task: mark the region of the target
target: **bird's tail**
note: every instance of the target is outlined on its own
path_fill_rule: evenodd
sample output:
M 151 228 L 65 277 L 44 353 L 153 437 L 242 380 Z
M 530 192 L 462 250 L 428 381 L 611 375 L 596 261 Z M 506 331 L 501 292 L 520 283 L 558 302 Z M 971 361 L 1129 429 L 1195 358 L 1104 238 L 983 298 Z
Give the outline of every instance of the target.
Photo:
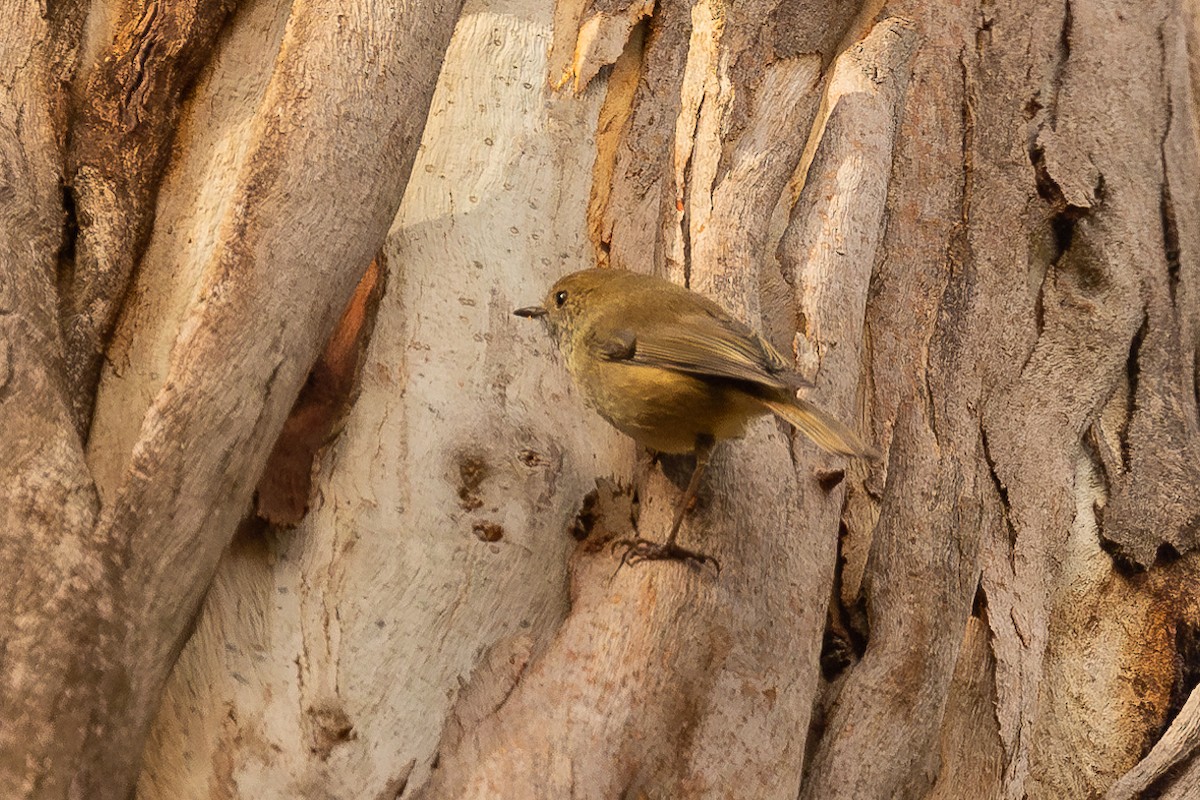
M 762 398 L 761 402 L 771 411 L 792 425 L 809 438 L 818 446 L 828 452 L 876 460 L 879 456 L 878 451 L 866 444 L 857 433 L 813 404 L 799 398 L 778 400 Z

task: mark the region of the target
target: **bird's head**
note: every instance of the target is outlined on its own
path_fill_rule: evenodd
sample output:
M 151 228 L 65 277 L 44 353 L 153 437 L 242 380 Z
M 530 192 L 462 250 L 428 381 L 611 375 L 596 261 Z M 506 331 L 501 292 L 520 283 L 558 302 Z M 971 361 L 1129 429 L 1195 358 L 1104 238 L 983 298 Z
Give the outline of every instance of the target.
M 613 280 L 618 280 L 621 273 L 614 270 L 596 268 L 573 273 L 561 278 L 551 287 L 541 305 L 517 309 L 513 313 L 518 316 L 542 320 L 553 337 L 561 344 L 570 337 L 582 318 L 602 301 Z

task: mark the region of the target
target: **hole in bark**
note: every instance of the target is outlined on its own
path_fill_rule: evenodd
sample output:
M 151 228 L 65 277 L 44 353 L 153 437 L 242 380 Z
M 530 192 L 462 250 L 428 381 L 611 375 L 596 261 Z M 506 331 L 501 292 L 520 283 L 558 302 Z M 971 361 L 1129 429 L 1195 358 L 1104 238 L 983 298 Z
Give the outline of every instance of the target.
M 689 483 L 696 464 L 695 454 L 658 454 L 658 465 L 664 476 L 681 492 L 686 488 Z M 701 480 L 701 493 L 707 489 L 707 481 Z
M 307 709 L 311 724 L 309 750 L 323 760 L 328 759 L 334 747 L 357 738 L 354 726 L 346 712 L 339 705 L 323 704 Z
M 58 285 L 60 301 L 64 296 L 64 291 L 68 290 L 73 281 L 74 271 L 76 242 L 79 229 L 76 207 L 73 191 L 69 186 L 60 183 L 61 198 L 64 214 L 62 237 L 58 254 Z
M 843 481 L 845 474 L 844 469 L 818 469 L 816 473 L 815 477 L 822 490 L 826 492 L 832 491 L 835 488 Z
M 1050 172 L 1046 160 L 1044 147 L 1035 141 L 1028 149 L 1029 160 L 1034 170 L 1035 184 L 1038 195 L 1048 204 L 1050 213 L 1048 223 L 1053 239 L 1053 247 L 1046 262 L 1052 266 L 1070 269 L 1079 275 L 1080 284 L 1086 289 L 1096 289 L 1101 287 L 1108 277 L 1095 260 L 1080 254 L 1068 261 L 1072 245 L 1076 243 L 1078 223 L 1089 215 L 1093 209 L 1071 204 Z M 1104 179 L 1100 174 L 1092 191 L 1097 206 L 1103 201 Z
M 1165 719 L 1158 730 L 1148 732 L 1142 751 L 1143 758 L 1175 720 L 1188 698 L 1200 683 L 1200 627 L 1188 621 L 1180 621 L 1175 628 L 1175 678 Z M 1156 800 L 1162 796 L 1190 761 L 1186 758 L 1153 782 L 1140 796 L 1145 800 Z
M 1181 556 L 1180 552 L 1169 542 L 1162 542 L 1157 546 L 1154 566 L 1166 566 L 1178 560 Z
M 255 490 L 255 509 L 258 516 L 272 524 L 285 527 L 298 525 L 308 511 L 317 462 L 325 447 L 335 438 L 357 397 L 362 368 L 386 281 L 386 266 L 381 254 L 368 265 L 323 351 L 311 368 L 276 441 Z
M 823 676 L 828 681 L 832 681 L 856 660 L 855 649 L 851 640 L 840 635 L 828 626 L 823 639 L 820 661 Z
M 1054 261 L 1058 262 L 1070 247 L 1074 238 L 1076 218 L 1065 211 L 1054 216 L 1051 220 L 1051 225 L 1054 236 L 1056 253 L 1058 257 Z
M 839 526 L 838 556 L 826 626 L 823 637 L 820 661 L 823 677 L 828 681 L 832 681 L 862 657 L 867 645 L 866 615 L 861 608 L 849 609 L 842 601 L 842 581 L 845 558 L 842 552 L 842 544 L 848 533 L 844 520 Z M 861 628 L 855 625 L 860 622 Z
M 518 458 L 523 465 L 530 468 L 534 468 L 542 465 L 546 463 L 542 455 L 535 450 L 528 448 L 524 448 L 518 454 Z
M 588 538 L 597 520 L 598 513 L 597 509 L 599 501 L 599 488 L 594 488 L 585 495 L 579 511 L 576 515 L 569 529 L 570 535 L 579 542 Z
M 977 586 L 974 598 L 972 604 L 972 616 L 983 619 L 987 612 L 987 597 L 980 581 Z
M 1051 177 L 1045 161 L 1045 152 L 1043 147 L 1035 142 L 1030 146 L 1029 153 L 1030 162 L 1034 169 L 1035 175 L 1035 185 L 1039 196 L 1052 205 L 1065 204 L 1058 186 Z

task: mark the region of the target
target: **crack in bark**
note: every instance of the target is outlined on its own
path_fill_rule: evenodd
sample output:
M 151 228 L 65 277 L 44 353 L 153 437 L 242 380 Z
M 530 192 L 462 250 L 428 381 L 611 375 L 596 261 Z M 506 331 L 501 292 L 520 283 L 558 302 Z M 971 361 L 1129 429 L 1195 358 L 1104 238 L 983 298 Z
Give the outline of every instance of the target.
M 961 139 L 962 154 L 961 215 L 961 232 L 962 244 L 964 248 L 968 246 L 966 235 L 970 224 L 973 199 L 975 130 L 975 86 L 970 74 L 965 51 L 960 51 L 959 58 L 961 73 L 963 101 L 961 115 L 962 134 Z
M 998 473 L 996 463 L 991 453 L 986 429 L 980 419 L 978 426 L 984 459 L 988 469 L 988 473 L 996 490 L 1000 505 L 1000 510 L 1008 535 L 1008 555 L 1009 563 L 1012 563 L 1017 534 L 1016 530 L 1011 518 L 1011 504 L 1007 488 Z
M 1046 109 L 1051 128 L 1056 127 L 1058 112 L 1058 98 L 1062 87 L 1063 75 L 1071 54 L 1071 35 L 1073 24 L 1073 17 L 1071 0 L 1064 0 L 1064 14 L 1061 28 L 1057 58 L 1051 73 L 1051 81 L 1052 93 Z
M 693 129 L 693 139 L 682 174 L 685 183 L 680 194 L 683 198 L 682 203 L 682 216 L 680 222 L 683 257 L 684 286 L 690 288 L 691 282 L 692 254 L 691 227 L 691 194 L 695 185 L 691 178 L 691 172 L 695 151 L 695 132 L 704 109 L 708 93 L 702 93 L 697 107 Z
M 4 400 L 10 380 L 12 376 L 12 367 L 11 348 L 7 338 L 8 334 L 6 330 L 0 329 L 0 401 Z M 0 652 L 0 663 L 3 663 L 3 654 Z
M 383 787 L 375 800 L 401 800 L 409 785 L 409 779 L 416 765 L 416 758 L 409 760 Z
M 1167 151 L 1167 144 L 1174 122 L 1174 109 L 1172 100 L 1171 83 L 1167 76 L 1167 58 L 1164 20 L 1158 30 L 1161 63 L 1160 74 L 1164 88 L 1164 102 L 1166 110 L 1166 120 L 1159 146 L 1159 153 L 1162 171 L 1162 181 L 1160 205 L 1160 213 L 1165 254 L 1167 266 L 1169 295 L 1172 306 L 1176 305 L 1176 294 L 1180 278 L 1181 258 L 1181 246 L 1175 208 L 1170 187 Z
M 1171 303 L 1175 307 L 1177 290 L 1180 279 L 1181 257 L 1181 248 L 1174 204 L 1172 199 L 1169 180 L 1164 169 L 1160 214 L 1162 220 L 1163 234 L 1168 275 L 1168 287 Z
M 1194 352 L 1193 361 L 1193 377 L 1192 386 L 1193 398 L 1196 408 L 1200 410 L 1200 346 L 1198 346 Z
M 1144 312 L 1142 321 L 1130 343 L 1129 355 L 1126 364 L 1129 398 L 1125 418 L 1118 432 L 1118 438 L 1120 445 L 1120 455 L 1123 472 L 1129 472 L 1132 466 L 1130 436 L 1130 430 L 1137 407 L 1137 402 L 1140 371 L 1140 352 L 1149 328 L 1149 317 Z
M 940 440 L 934 396 L 931 380 L 930 350 L 928 342 L 924 351 L 924 363 L 921 371 L 922 379 L 922 399 L 926 414 L 929 429 L 934 440 L 934 444 L 940 448 Z

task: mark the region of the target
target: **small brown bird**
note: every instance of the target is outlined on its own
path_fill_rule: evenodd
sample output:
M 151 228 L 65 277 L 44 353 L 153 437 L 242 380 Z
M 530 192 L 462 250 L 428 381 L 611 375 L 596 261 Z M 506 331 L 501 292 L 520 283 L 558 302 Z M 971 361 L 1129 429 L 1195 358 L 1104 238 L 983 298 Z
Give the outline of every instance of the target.
M 614 269 L 589 269 L 564 276 L 552 286 L 543 305 L 517 309 L 515 315 L 542 320 L 557 343 L 576 386 L 603 418 L 644 446 L 663 453 L 696 453 L 696 467 L 677 509 L 667 541 L 658 543 L 641 538 L 617 543 L 627 545 L 621 564 L 660 559 L 714 561 L 710 556 L 678 546 L 675 541 L 685 512 L 696 492 L 716 440 L 740 437 L 751 420 L 772 411 L 829 452 L 870 458 L 872 451 L 855 432 L 795 394 L 806 382 L 769 343 L 708 298 L 660 278 Z

